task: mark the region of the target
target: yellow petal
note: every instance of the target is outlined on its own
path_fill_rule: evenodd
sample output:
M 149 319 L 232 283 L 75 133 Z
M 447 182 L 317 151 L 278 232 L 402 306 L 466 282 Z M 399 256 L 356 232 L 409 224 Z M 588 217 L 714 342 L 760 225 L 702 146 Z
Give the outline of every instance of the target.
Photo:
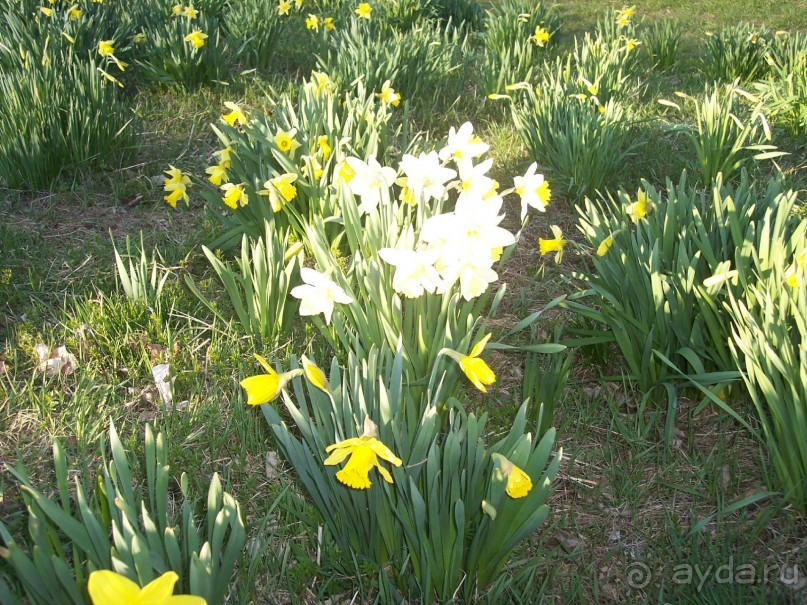
M 460 367 L 477 389 L 483 392 L 487 392 L 486 386 L 495 383 L 495 374 L 486 363 L 483 359 L 475 357 L 467 356 L 460 361 Z
M 274 375 L 266 374 L 249 377 L 241 381 L 241 385 L 247 393 L 248 399 L 247 401 L 248 405 L 261 405 L 267 403 L 277 397 L 281 390 L 280 381 L 279 376 L 275 373 Z
M 470 357 L 477 357 L 481 354 L 492 335 L 492 333 L 489 333 L 483 337 L 480 341 L 475 344 L 470 353 Z
M 267 361 L 261 356 L 256 353 L 255 352 L 254 356 L 266 371 L 270 375 L 277 375 L 277 373 Z
M 329 392 L 329 387 L 325 373 L 315 364 L 309 360 L 306 356 L 302 356 L 301 359 L 303 365 L 303 369 L 306 377 L 314 386 L 324 391 Z
M 141 602 L 148 603 L 164 603 L 173 593 L 174 587 L 179 578 L 175 572 L 170 571 L 165 573 L 148 584 L 141 590 L 140 595 Z
M 106 605 L 113 604 L 128 605 L 137 603 L 140 592 L 139 586 L 127 578 L 115 572 L 107 570 L 99 570 L 91 573 L 88 582 L 87 589 L 93 605 Z
M 515 499 L 522 498 L 528 495 L 532 488 L 532 483 L 530 478 L 523 470 L 516 466 L 512 465 L 505 490 L 508 495 Z

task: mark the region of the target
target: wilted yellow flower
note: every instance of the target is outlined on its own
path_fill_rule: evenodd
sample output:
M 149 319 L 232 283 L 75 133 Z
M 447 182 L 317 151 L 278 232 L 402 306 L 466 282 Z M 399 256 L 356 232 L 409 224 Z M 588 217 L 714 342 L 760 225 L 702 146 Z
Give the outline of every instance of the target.
M 195 49 L 199 49 L 203 47 L 208 36 L 200 30 L 195 30 L 184 37 L 184 42 L 189 42 Z
M 596 251 L 597 256 L 603 257 L 613 244 L 614 232 L 601 241 Z
M 550 39 L 550 32 L 542 27 L 540 26 L 536 26 L 534 34 L 530 38 L 538 47 L 543 48 Z
M 246 193 L 244 184 L 225 183 L 220 187 L 224 193 L 223 198 L 223 202 L 232 209 L 237 209 L 239 205 L 242 207 L 248 204 L 249 200 L 248 196 Z
M 335 465 L 340 463 L 349 456 L 348 462 L 341 470 L 336 473 L 336 478 L 345 485 L 354 489 L 368 489 L 372 484 L 369 477 L 370 471 L 375 467 L 384 480 L 389 483 L 393 483 L 392 475 L 379 463 L 379 458 L 399 467 L 403 463 L 390 449 L 377 439 L 377 432 L 375 424 L 366 417 L 364 434 L 360 437 L 347 439 L 327 447 L 326 452 L 332 454 L 322 463 L 326 465 Z
M 325 17 L 323 20 L 323 24 L 325 31 L 332 31 L 335 27 L 334 21 L 333 17 Z
M 240 125 L 243 126 L 247 124 L 247 118 L 241 109 L 237 104 L 225 100 L 224 105 L 230 112 L 221 117 L 229 126 L 234 126 L 236 122 Z
M 400 94 L 393 89 L 390 84 L 390 80 L 386 80 L 382 86 L 381 92 L 376 94 L 376 95 L 382 103 L 389 104 L 397 107 L 399 105 L 401 98 Z
M 557 253 L 555 259 L 557 263 L 560 263 L 562 259 L 564 247 L 568 244 L 568 241 L 563 239 L 561 229 L 556 225 L 552 225 L 551 227 L 554 237 L 553 239 L 549 239 L 539 238 L 539 249 L 541 254 L 544 255 L 553 252 Z
M 366 19 L 370 21 L 372 9 L 368 3 L 364 2 L 360 4 L 354 12 L 361 18 Z
M 40 12 L 46 16 L 48 17 L 52 17 L 53 11 L 53 10 L 47 7 L 39 7 Z
M 96 67 L 97 71 L 108 81 L 122 88 L 124 87 L 123 83 L 101 68 L 102 67 Z M 76 41 L 69 37 L 67 37 L 71 44 Z
M 291 5 L 288 0 L 281 0 L 276 8 L 278 15 L 288 15 Z
M 292 184 L 297 180 L 297 175 L 292 173 L 286 173 L 282 175 L 268 180 L 264 184 L 264 189 L 258 191 L 259 194 L 268 196 L 273 212 L 280 212 L 284 204 L 293 200 L 297 194 L 297 188 Z
M 142 588 L 124 576 L 109 570 L 96 570 L 90 574 L 87 585 L 87 590 L 93 605 L 139 605 L 147 603 L 151 605 L 206 605 L 206 600 L 202 597 L 187 595 L 173 595 L 174 587 L 179 578 L 175 572 L 171 571 L 165 573 Z
M 70 44 L 74 44 L 75 42 L 75 38 L 63 31 L 62 30 L 61 34 Z
M 653 206 L 652 202 L 644 191 L 640 189 L 637 195 L 637 201 L 627 206 L 626 211 L 635 225 L 638 221 L 644 218 L 653 210 Z
M 283 152 L 289 154 L 301 146 L 294 138 L 296 134 L 296 129 L 286 132 L 279 128 L 274 139 L 276 146 Z
M 309 14 L 305 21 L 306 28 L 310 30 L 319 31 L 319 20 L 317 16 L 313 14 Z
M 465 355 L 451 349 L 441 349 L 440 354 L 445 354 L 459 363 L 460 367 L 468 379 L 473 383 L 476 388 L 482 392 L 487 392 L 486 386 L 492 385 L 495 381 L 495 374 L 487 364 L 480 356 L 492 335 L 489 333 L 474 345 L 469 355 Z
M 291 379 L 302 374 L 303 370 L 297 369 L 278 374 L 268 363 L 263 357 L 255 353 L 254 356 L 266 371 L 266 374 L 254 376 L 243 379 L 240 383 L 247 393 L 247 405 L 261 405 L 269 402 L 276 398 L 282 391 Z
M 76 5 L 72 5 L 67 11 L 68 15 L 71 20 L 76 20 L 80 19 L 83 14 L 83 10 Z
M 326 392 L 330 392 L 330 390 L 326 375 L 316 364 L 303 355 L 301 358 L 304 374 L 308 381 L 313 385 L 319 389 Z

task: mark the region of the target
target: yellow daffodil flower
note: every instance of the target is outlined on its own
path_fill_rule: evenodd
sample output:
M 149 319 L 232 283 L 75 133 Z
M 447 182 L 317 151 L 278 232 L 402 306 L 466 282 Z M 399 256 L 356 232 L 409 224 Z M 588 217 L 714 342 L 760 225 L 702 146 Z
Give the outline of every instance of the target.
M 317 148 L 322 151 L 324 161 L 327 161 L 331 155 L 332 149 L 329 144 L 327 135 L 322 135 L 317 138 Z
M 332 17 L 325 17 L 323 20 L 323 24 L 325 31 L 331 31 L 335 29 L 334 18 Z
M 164 172 L 170 177 L 165 180 L 164 189 L 169 195 L 164 196 L 164 200 L 174 209 L 178 201 L 182 200 L 189 205 L 189 197 L 187 193 L 187 188 L 193 185 L 188 175 L 184 174 L 181 170 L 170 165 L 168 170 Z
M 614 236 L 618 232 L 614 232 L 609 235 L 600 242 L 596 251 L 597 256 L 601 257 L 605 256 L 605 255 L 613 244 Z
M 287 154 L 290 154 L 301 146 L 294 138 L 296 134 L 296 129 L 287 132 L 279 128 L 274 139 L 275 143 L 279 150 Z
M 291 6 L 290 2 L 287 0 L 281 0 L 276 8 L 278 15 L 289 15 L 289 11 Z
M 113 40 L 107 40 L 105 41 L 100 41 L 98 45 L 98 53 L 103 57 L 112 56 L 115 50 L 113 44 Z
M 330 392 L 330 388 L 325 373 L 313 362 L 304 355 L 301 358 L 304 374 L 307 380 L 318 389 L 326 392 Z
M 784 275 L 785 282 L 791 289 L 796 289 L 803 278 L 805 272 L 807 272 L 807 252 L 803 252 L 795 258 L 793 263 L 786 271 Z
M 185 10 L 184 6 L 180 4 L 179 4 L 172 6 L 172 14 L 175 16 L 179 16 L 183 14 Z
M 209 175 L 208 179 L 212 184 L 216 186 L 220 186 L 223 182 L 227 181 L 228 177 L 225 168 L 221 164 L 217 164 L 209 167 L 204 171 Z
M 246 116 L 238 105 L 229 101 L 225 101 L 224 106 L 231 111 L 223 116 L 221 117 L 229 126 L 234 126 L 236 122 L 241 126 L 245 126 L 248 121 Z
M 52 17 L 53 11 L 51 8 L 45 7 L 39 7 L 40 12 L 43 14 L 48 17 Z
M 549 40 L 551 35 L 550 35 L 549 31 L 540 26 L 536 26 L 534 34 L 530 38 L 539 48 L 543 48 Z
M 519 499 L 527 496 L 533 487 L 530 477 L 521 469 L 504 456 L 495 452 L 492 457 L 501 469 L 501 473 L 508 478 L 505 488 L 506 493 L 513 499 Z
M 63 31 L 62 30 L 61 35 L 71 44 L 75 44 L 75 38 Z
M 247 405 L 263 405 L 275 399 L 282 391 L 291 379 L 302 374 L 303 370 L 297 369 L 278 374 L 268 363 L 263 357 L 255 353 L 254 356 L 266 371 L 266 374 L 249 377 L 242 380 L 240 384 L 247 393 Z
M 390 84 L 390 80 L 386 80 L 382 85 L 381 92 L 376 94 L 377 98 L 383 103 L 392 105 L 396 107 L 399 105 L 401 98 L 400 94 L 393 89 Z
M 184 37 L 184 41 L 190 43 L 195 49 L 199 49 L 203 47 L 208 36 L 200 30 L 195 30 Z
M 303 4 L 303 0 L 295 0 L 295 7 L 298 9 L 302 8 Z
M 247 205 L 249 201 L 248 195 L 246 193 L 244 184 L 226 183 L 220 186 L 220 187 L 224 193 L 222 200 L 227 206 L 235 210 L 240 206 L 242 207 Z
M 638 221 L 644 218 L 653 210 L 653 206 L 652 202 L 643 190 L 639 190 L 637 196 L 637 201 L 627 206 L 626 211 L 635 225 Z
M 442 349 L 439 354 L 445 354 L 459 363 L 460 367 L 467 377 L 480 392 L 487 392 L 486 387 L 492 385 L 495 381 L 495 374 L 487 364 L 480 356 L 492 335 L 489 333 L 474 345 L 469 355 L 465 355 L 451 349 Z
M 297 175 L 292 173 L 287 173 L 277 177 L 265 181 L 263 190 L 258 191 L 258 194 L 268 196 L 273 211 L 277 213 L 281 211 L 284 204 L 293 200 L 297 194 L 297 188 L 292 184 L 297 180 Z
M 220 158 L 219 164 L 222 168 L 227 169 L 231 168 L 231 158 L 230 156 L 233 148 L 229 146 L 224 149 L 214 152 L 213 155 Z
M 187 595 L 173 595 L 174 587 L 179 578 L 175 572 L 171 571 L 165 573 L 142 588 L 127 578 L 113 571 L 105 570 L 96 570 L 90 574 L 87 585 L 87 590 L 93 605 L 140 605 L 144 604 L 153 605 L 206 605 L 206 600 L 202 597 Z
M 76 5 L 74 5 L 69 8 L 67 12 L 70 19 L 75 21 L 81 18 L 83 14 L 83 10 Z
M 555 259 L 557 263 L 560 263 L 562 259 L 564 247 L 568 244 L 568 241 L 563 239 L 561 229 L 556 225 L 552 225 L 551 229 L 555 237 L 552 239 L 539 238 L 539 249 L 541 254 L 544 255 L 553 252 L 557 253 Z
M 317 16 L 313 14 L 309 14 L 305 20 L 305 24 L 307 29 L 317 31 L 319 30 L 319 20 Z
M 147 41 L 147 37 L 144 33 L 140 32 L 139 32 L 130 37 L 133 43 L 138 45 L 146 42 Z
M 335 91 L 335 86 L 333 82 L 326 73 L 322 72 L 312 71 L 312 83 L 306 84 L 306 89 L 312 88 L 317 93 L 327 92 L 329 93 Z
M 400 468 L 402 462 L 387 446 L 377 439 L 377 431 L 376 426 L 369 418 L 365 418 L 365 431 L 361 437 L 347 439 L 327 447 L 326 452 L 331 454 L 323 463 L 327 465 L 336 465 L 349 457 L 347 464 L 336 474 L 336 478 L 345 485 L 354 489 L 368 489 L 372 484 L 369 477 L 370 471 L 375 467 L 384 480 L 393 484 L 393 479 L 390 473 L 379 463 L 379 458 Z
M 311 155 L 302 155 L 301 159 L 303 163 L 302 167 L 302 171 L 305 176 L 310 177 L 318 181 L 324 173 L 324 170 L 315 156 Z
M 191 20 L 196 18 L 198 15 L 199 11 L 195 9 L 192 7 L 186 7 L 183 13 L 184 16 Z
M 364 19 L 369 20 L 371 19 L 371 15 L 372 9 L 368 3 L 364 2 L 359 4 L 355 11 L 354 10 L 355 14 Z
M 629 24 L 631 19 L 635 13 L 635 5 L 630 7 L 623 7 L 623 9 L 617 12 L 616 21 L 618 27 L 624 27 Z
M 339 163 L 336 169 L 336 183 L 343 182 L 348 185 L 356 175 L 356 171 L 344 160 Z

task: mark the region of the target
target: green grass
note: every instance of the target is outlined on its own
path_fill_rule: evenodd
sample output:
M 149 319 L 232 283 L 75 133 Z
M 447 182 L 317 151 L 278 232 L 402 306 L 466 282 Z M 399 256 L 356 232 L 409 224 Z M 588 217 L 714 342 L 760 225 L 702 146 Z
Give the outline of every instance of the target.
M 51 440 L 59 438 L 87 476 L 97 468 L 99 441 L 113 420 L 129 449 L 141 448 L 143 422 L 154 422 L 167 437 L 172 473 L 188 472 L 197 491 L 204 489 L 213 471 L 219 472 L 244 509 L 248 530 L 248 549 L 233 585 L 241 603 L 388 602 L 379 593 L 376 570 L 336 550 L 326 535 L 318 540 L 319 518 L 286 464 L 269 465 L 266 455 L 276 449 L 259 410 L 247 407 L 237 381 L 256 371 L 252 351 L 283 360 L 286 350 L 265 351 L 257 341 L 240 335 L 236 325 L 218 322 L 184 285 L 185 273 L 223 305 L 227 303 L 200 247 L 218 236 L 216 220 L 204 209 L 196 187 L 191 189 L 191 208 L 172 211 L 164 204 L 160 178 L 169 163 L 200 176 L 219 143 L 209 125 L 222 114 L 224 100 L 265 111 L 272 107 L 267 95 L 292 90 L 306 77 L 314 61 L 304 48 L 287 47 L 274 69 L 232 77 L 228 86 L 216 85 L 185 94 L 160 86 L 144 87 L 134 99 L 140 149 L 128 165 L 104 172 L 78 171 L 43 192 L 0 190 L 0 459 L 0 463 L 24 462 L 34 483 L 48 489 L 52 479 Z M 575 349 L 570 382 L 556 408 L 555 424 L 565 457 L 553 496 L 550 523 L 518 550 L 492 603 L 587 602 L 659 603 L 799 602 L 803 596 L 773 577 L 750 585 L 717 582 L 713 570 L 724 564 L 786 567 L 798 564 L 803 577 L 807 522 L 784 506 L 776 493 L 733 511 L 730 506 L 764 490 L 766 468 L 760 464 L 760 447 L 741 427 L 716 409 L 693 414 L 698 401 L 684 401 L 678 411 L 676 441 L 667 454 L 661 442 L 662 420 L 636 418 L 637 393 L 621 381 L 606 380 L 626 370 L 614 350 L 599 348 Z M 620 185 L 634 191 L 642 177 L 658 184 L 681 174 L 689 144 L 664 132 L 658 100 L 703 91 L 704 79 L 698 70 L 704 33 L 743 20 L 776 29 L 807 29 L 807 14 L 801 1 L 730 0 L 636 1 L 638 17 L 675 19 L 685 34 L 676 65 L 661 74 L 642 67 L 647 89 L 629 105 L 642 151 L 623 168 Z M 560 266 L 538 254 L 536 242 L 556 223 L 574 240 L 576 218 L 573 205 L 557 196 L 543 215 L 533 214 L 515 254 L 500 276 L 510 290 L 492 326 L 503 331 L 556 297 L 579 287 L 572 275 L 585 261 L 583 250 L 570 248 Z M 490 148 L 503 189 L 531 163 L 503 106 L 484 99 L 471 80 L 474 65 L 469 61 L 447 78 L 441 103 L 413 100 L 412 126 L 437 138 L 469 119 Z M 116 281 L 110 233 L 120 248 L 127 234 L 135 239 L 142 230 L 147 249 L 157 246 L 169 272 L 159 311 L 126 299 Z M 492 432 L 504 432 L 519 403 L 522 360 L 500 353 L 490 361 L 500 380 L 487 398 L 466 392 L 474 407 L 490 412 Z M 598 14 L 628 3 L 572 0 L 558 3 L 563 21 L 556 54 L 568 51 L 573 35 L 592 30 Z M 78 370 L 70 376 L 47 378 L 37 371 L 36 344 L 52 349 L 63 344 L 78 358 Z M 0 471 L 0 514 L 8 525 L 21 530 L 25 519 L 20 497 L 8 474 Z M 162 404 L 150 371 L 154 363 L 171 363 L 175 407 Z M 546 337 L 559 324 L 580 324 L 580 319 L 556 310 L 537 326 L 530 339 Z M 804 161 L 795 154 L 780 161 L 794 188 L 807 188 Z M 702 585 L 674 580 L 681 564 L 713 569 Z M 628 574 L 640 564 L 653 571 L 647 586 L 631 585 Z M 753 420 L 751 404 L 739 398 L 734 403 L 742 417 Z M 508 225 L 515 227 L 518 201 L 507 199 Z M 311 333 L 305 334 L 293 347 L 298 353 L 311 341 Z M 773 165 L 759 168 L 759 179 L 772 174 Z

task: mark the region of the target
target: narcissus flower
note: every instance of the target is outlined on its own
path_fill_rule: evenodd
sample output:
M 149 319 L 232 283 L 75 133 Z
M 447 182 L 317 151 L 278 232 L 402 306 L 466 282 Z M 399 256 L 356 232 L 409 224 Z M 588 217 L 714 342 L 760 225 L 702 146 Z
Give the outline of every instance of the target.
M 474 345 L 469 355 L 465 355 L 451 349 L 446 348 L 441 350 L 439 354 L 445 354 L 459 363 L 461 369 L 478 390 L 482 392 L 487 392 L 486 387 L 495 382 L 495 374 L 487 364 L 480 356 L 492 335 L 489 333 Z
M 195 19 L 198 15 L 198 10 L 197 10 L 192 7 L 186 7 L 184 11 L 183 15 L 189 19 Z
M 246 116 L 238 105 L 229 101 L 225 101 L 224 106 L 231 111 L 221 117 L 225 122 L 231 126 L 233 126 L 237 123 L 242 126 L 246 125 L 248 121 Z
M 278 15 L 288 15 L 291 5 L 288 0 L 281 0 L 276 8 Z
M 798 287 L 800 282 L 804 279 L 804 275 L 807 270 L 807 251 L 800 254 L 795 258 L 793 264 L 784 273 L 785 282 L 790 288 L 795 289 Z
M 313 14 L 309 14 L 305 21 L 306 28 L 310 30 L 319 31 L 319 20 L 317 16 Z
M 74 5 L 69 8 L 67 12 L 70 19 L 75 21 L 81 18 L 83 14 L 83 10 L 76 5 Z
M 389 188 L 394 184 L 396 177 L 395 169 L 383 166 L 376 160 L 374 156 L 370 156 L 367 163 L 355 157 L 348 157 L 344 160 L 354 175 L 346 180 L 351 193 L 360 196 L 361 202 L 358 209 L 360 214 L 371 213 L 377 208 L 379 203 L 389 195 Z
M 423 152 L 418 157 L 408 154 L 404 154 L 400 163 L 400 168 L 407 177 L 407 185 L 420 200 L 427 201 L 432 199 L 441 200 L 446 196 L 446 183 L 457 176 L 457 171 L 441 166 L 437 151 L 432 151 L 427 154 Z
M 326 73 L 322 72 L 312 71 L 311 78 L 312 81 L 306 85 L 306 90 L 311 89 L 318 94 L 324 92 L 329 93 L 335 90 L 336 86 Z
M 297 189 L 293 184 L 296 180 L 298 175 L 293 173 L 286 173 L 282 175 L 265 181 L 263 190 L 258 191 L 259 194 L 268 196 L 273 212 L 280 212 L 284 204 L 293 200 L 297 194 Z
M 322 151 L 323 155 L 323 160 L 327 161 L 331 155 L 332 149 L 329 144 L 327 135 L 322 135 L 317 138 L 317 148 Z
M 175 572 L 171 571 L 165 573 L 142 588 L 127 578 L 113 571 L 105 570 L 96 570 L 91 573 L 88 580 L 87 589 L 93 605 L 206 605 L 206 600 L 202 597 L 187 595 L 173 595 L 174 587 L 179 578 Z
M 372 10 L 371 6 L 367 3 L 360 3 L 357 8 L 354 12 L 361 18 L 368 20 L 370 20 Z
M 231 159 L 230 155 L 232 151 L 232 147 L 229 146 L 224 149 L 214 152 L 213 155 L 220 157 L 219 165 L 225 169 L 229 169 L 231 166 Z
M 638 221 L 646 217 L 653 209 L 653 204 L 652 202 L 644 191 L 640 189 L 637 195 L 637 201 L 627 206 L 626 211 L 635 225 Z
M 52 17 L 53 11 L 51 8 L 45 7 L 39 7 L 40 12 L 43 14 L 48 17 Z
M 145 33 L 139 32 L 135 34 L 130 38 L 133 43 L 138 45 L 146 42 L 147 41 L 147 37 Z
M 538 47 L 543 48 L 549 40 L 551 35 L 549 31 L 540 26 L 536 26 L 534 34 L 530 38 Z
M 168 170 L 164 172 L 169 176 L 164 183 L 164 189 L 169 195 L 164 196 L 164 200 L 174 209 L 178 201 L 182 200 L 189 204 L 189 197 L 187 193 L 187 187 L 192 186 L 190 178 L 180 170 L 170 165 Z
M 634 50 L 641 42 L 635 39 L 629 38 L 624 38 L 625 45 L 623 48 L 626 52 L 630 52 Z
M 612 233 L 602 240 L 599 245 L 596 251 L 597 256 L 601 257 L 604 256 L 613 244 L 614 239 L 613 238 L 616 233 Z
M 542 174 L 536 174 L 537 167 L 537 163 L 533 163 L 529 167 L 524 176 L 515 176 L 514 181 L 515 192 L 521 197 L 521 220 L 523 221 L 527 214 L 528 206 L 536 209 L 541 212 L 544 212 L 551 196 L 551 191 L 547 182 Z
M 439 288 L 443 286 L 443 282 L 434 265 L 438 257 L 436 251 L 424 250 L 417 251 L 402 249 L 383 248 L 378 251 L 379 257 L 387 263 L 396 267 L 392 284 L 394 290 L 408 298 L 418 298 L 426 292 L 433 293 Z
M 199 49 L 203 47 L 208 36 L 200 30 L 195 30 L 184 37 L 184 41 L 190 43 L 195 49 Z
M 568 241 L 563 239 L 561 229 L 556 225 L 552 225 L 551 229 L 555 238 L 549 239 L 539 238 L 539 252 L 543 255 L 553 252 L 557 253 L 555 259 L 557 263 L 560 263 L 562 259 L 564 247 L 568 244 Z
M 290 292 L 292 296 L 301 300 L 299 312 L 301 316 L 311 316 L 323 313 L 327 325 L 329 324 L 335 307 L 335 303 L 346 304 L 352 303 L 353 299 L 338 285 L 324 274 L 310 268 L 301 268 L 300 275 L 304 284 L 293 288 Z
M 625 7 L 617 12 L 616 22 L 619 27 L 623 27 L 629 24 L 631 19 L 635 13 L 635 5 L 629 7 Z
M 361 437 L 347 439 L 327 447 L 326 452 L 332 454 L 324 461 L 324 465 L 335 465 L 340 463 L 349 456 L 348 462 L 341 470 L 336 473 L 336 478 L 345 485 L 354 489 L 368 489 L 372 484 L 368 476 L 372 469 L 376 468 L 383 479 L 389 483 L 393 483 L 393 479 L 390 473 L 379 463 L 379 458 L 399 467 L 403 463 L 387 446 L 377 439 L 377 431 L 376 426 L 369 418 L 365 418 L 365 431 Z
M 260 405 L 268 403 L 277 397 L 282 391 L 291 379 L 302 374 L 303 370 L 297 369 L 282 373 L 275 371 L 267 361 L 261 356 L 256 353 L 254 356 L 266 371 L 266 374 L 249 377 L 242 380 L 240 384 L 245 390 L 247 394 L 247 405 Z
M 390 80 L 386 80 L 382 85 L 381 92 L 376 94 L 376 97 L 383 103 L 392 105 L 396 107 L 399 105 L 401 98 L 400 94 L 395 91 L 390 84 Z
M 296 136 L 297 130 L 293 129 L 287 132 L 279 128 L 274 139 L 275 143 L 280 151 L 290 154 L 298 148 L 300 147 L 300 143 L 293 138 Z
M 453 127 L 450 128 L 447 143 L 445 147 L 439 151 L 439 158 L 443 161 L 453 159 L 458 165 L 479 157 L 489 150 L 489 145 L 473 134 L 473 126 L 470 122 L 466 122 L 458 130 Z M 460 165 L 461 174 L 463 169 Z
M 313 362 L 304 355 L 301 358 L 304 374 L 307 380 L 313 385 L 319 389 L 326 392 L 330 392 L 330 388 L 325 373 Z
M 98 45 L 98 52 L 101 56 L 105 57 L 112 56 L 115 50 L 113 44 L 113 40 L 101 40 Z
M 183 14 L 185 10 L 184 6 L 180 4 L 177 4 L 172 6 L 172 12 L 173 16 L 179 16 Z
M 219 186 L 228 179 L 227 173 L 225 168 L 220 164 L 208 167 L 205 171 L 208 175 L 208 179 L 214 186 Z
M 222 198 L 224 203 L 229 207 L 235 210 L 240 206 L 242 207 L 248 204 L 249 200 L 248 196 L 245 190 L 245 184 L 241 184 L 225 183 L 220 187 L 224 193 Z
M 492 456 L 500 468 L 503 475 L 507 477 L 507 482 L 505 488 L 506 493 L 512 498 L 517 499 L 525 497 L 529 494 L 533 486 L 530 477 L 521 469 L 504 456 L 495 452 Z
M 323 24 L 325 31 L 331 31 L 335 28 L 334 19 L 333 17 L 325 17 L 323 20 Z

